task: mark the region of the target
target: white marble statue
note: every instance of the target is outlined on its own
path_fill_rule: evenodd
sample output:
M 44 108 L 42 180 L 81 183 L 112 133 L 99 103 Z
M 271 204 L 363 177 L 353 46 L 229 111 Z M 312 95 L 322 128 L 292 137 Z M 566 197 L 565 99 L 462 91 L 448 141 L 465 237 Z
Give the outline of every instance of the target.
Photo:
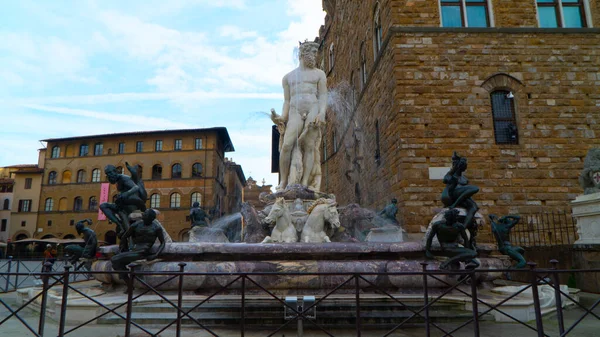
M 296 229 L 291 220 L 290 213 L 286 204 L 284 198 L 277 198 L 276 202 L 274 203 L 268 216 L 264 219 L 265 223 L 274 225 L 271 235 L 266 237 L 261 243 L 286 243 L 297 242 L 297 234 Z
M 305 42 L 300 44 L 299 66 L 283 77 L 282 84 L 284 91 L 284 103 L 281 115 L 276 114 L 275 110 L 271 109 L 271 118 L 278 127 L 281 135 L 279 146 L 280 154 L 279 170 L 280 176 L 280 183 L 276 190 L 283 191 L 288 185 L 301 184 L 315 191 L 319 191 L 321 180 L 320 160 L 319 162 L 321 137 L 324 128 L 327 103 L 327 92 L 326 75 L 322 70 L 316 67 L 316 55 L 320 44 L 312 42 Z
M 325 232 L 325 223 L 329 223 L 334 228 L 340 227 L 340 221 L 335 200 L 320 198 L 311 205 L 308 210 L 309 214 L 301 234 L 301 242 L 308 243 L 316 243 L 331 242 L 330 238 Z

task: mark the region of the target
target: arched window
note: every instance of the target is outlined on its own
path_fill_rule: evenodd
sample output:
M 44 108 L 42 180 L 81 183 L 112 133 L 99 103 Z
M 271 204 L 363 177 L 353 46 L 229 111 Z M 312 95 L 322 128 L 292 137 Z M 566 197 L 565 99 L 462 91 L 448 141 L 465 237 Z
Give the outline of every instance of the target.
M 85 182 L 85 170 L 81 169 L 82 170 L 78 170 L 77 174 L 77 178 L 76 182 L 78 183 L 82 183 Z
M 52 198 L 47 198 L 45 201 L 45 208 L 44 208 L 46 212 L 52 211 L 54 203 Z
M 101 173 L 100 169 L 93 169 L 92 172 L 92 182 L 100 182 L 100 179 Z
M 78 196 L 79 197 L 75 197 L 73 206 L 73 210 L 76 211 L 81 211 L 83 207 L 83 200 L 82 198 Z
M 511 91 L 501 90 L 496 90 L 490 93 L 494 127 L 494 131 L 496 144 L 518 144 L 518 131 L 515 116 L 514 96 Z
M 202 164 L 198 163 L 194 163 L 192 167 L 192 177 L 193 177 L 197 178 L 202 177 Z
M 56 184 L 57 180 L 57 173 L 55 171 L 51 171 L 48 176 L 48 184 Z
M 172 193 L 170 197 L 170 207 L 173 208 L 179 208 L 181 204 L 181 195 L 178 193 Z
M 172 165 L 172 173 L 171 178 L 173 179 L 177 179 L 182 177 L 182 169 L 181 164 L 177 164 L 179 163 Z
M 152 194 L 150 198 L 150 208 L 160 208 L 160 194 L 156 193 L 154 194 Z
M 162 166 L 158 164 L 157 164 L 152 167 L 152 180 L 158 180 L 162 179 Z
M 94 211 L 98 209 L 98 202 L 95 196 L 93 196 L 89 198 L 89 210 L 90 210 Z
M 373 19 L 373 29 L 374 35 L 373 40 L 374 54 L 374 58 L 376 58 L 382 46 L 382 28 L 380 14 L 380 7 L 378 2 L 375 7 Z
M 190 206 L 191 206 L 195 203 L 193 202 L 198 202 L 201 207 L 202 203 L 202 197 L 200 193 L 198 192 L 193 192 L 191 195 L 191 202 Z
M 67 184 L 71 182 L 71 175 L 72 177 L 71 171 L 67 170 L 65 170 L 62 175 L 62 182 L 63 184 Z
M 63 197 L 64 198 L 59 199 L 59 203 L 58 208 L 59 211 L 66 211 L 67 209 L 67 198 Z
M 52 158 L 59 158 L 60 156 L 60 148 L 59 146 L 55 146 L 52 148 L 51 157 Z
M 329 71 L 331 71 L 333 69 L 335 61 L 334 46 L 333 42 L 330 46 L 329 51 Z
M 363 90 L 365 87 L 367 82 L 367 78 L 368 74 L 367 74 L 366 53 L 365 48 L 365 44 L 364 41 L 361 45 L 360 50 L 360 73 L 361 85 L 360 89 Z
M 10 208 L 10 201 L 8 198 L 4 200 L 3 205 L 3 210 L 9 210 Z

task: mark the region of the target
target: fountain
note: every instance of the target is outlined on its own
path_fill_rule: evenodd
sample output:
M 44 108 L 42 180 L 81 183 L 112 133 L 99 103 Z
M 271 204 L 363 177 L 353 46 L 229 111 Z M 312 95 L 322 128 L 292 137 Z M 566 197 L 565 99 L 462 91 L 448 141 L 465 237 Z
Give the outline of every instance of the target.
M 462 226 L 468 235 L 466 241 L 448 234 L 443 212 L 435 216 L 426 237 L 427 242 L 404 242 L 403 228 L 396 219 L 397 207 L 395 198 L 380 212 L 365 209 L 356 204 L 344 206 L 337 205 L 335 195 L 321 191 L 320 147 L 325 121 L 325 111 L 328 105 L 344 116 L 336 127 L 340 133 L 347 128 L 352 104 L 345 101 L 353 90 L 348 86 L 338 88 L 328 97 L 325 73 L 314 66 L 318 43 L 304 42 L 299 47 L 300 61 L 298 67 L 283 78 L 285 99 L 281 115 L 272 110 L 270 117 L 280 131 L 280 182 L 275 193 L 263 194 L 259 197 L 265 208 L 258 210 L 245 203 L 241 212 L 221 218 L 207 226 L 201 225 L 192 227 L 190 242 L 167 242 L 155 261 L 140 260 L 138 270 L 161 272 L 178 270 L 180 261 L 186 263 L 186 272 L 279 272 L 362 273 L 369 272 L 390 273 L 406 271 L 419 272 L 425 259 L 425 245 L 429 257 L 446 248 L 451 258 L 440 266 L 456 269 L 467 263 L 469 268 L 499 269 L 504 267 L 506 259 L 490 256 L 494 246 L 483 244 L 475 245 L 476 229 L 484 223 L 471 196 L 479 190 L 469 185 L 462 174 L 466 169 L 466 160 L 456 154 L 453 158 L 453 168 L 445 180 L 447 185 L 442 198 L 445 206 L 455 210 L 456 226 Z M 318 294 L 339 285 L 339 278 L 331 276 L 306 276 L 290 281 L 289 277 L 274 278 L 266 276 L 256 276 L 257 282 L 265 281 L 271 291 L 283 293 L 289 292 Z M 422 288 L 421 276 L 391 276 L 383 275 L 369 280 L 379 287 L 401 290 Z M 184 289 L 200 293 L 217 289 L 231 282 L 228 276 L 185 277 Z M 100 247 L 104 257 L 93 264 L 93 270 L 113 271 L 109 257 L 119 253 L 117 246 Z M 111 284 L 123 283 L 115 274 L 97 275 L 100 281 Z M 478 273 L 480 282 L 490 281 L 501 276 L 500 272 Z M 166 277 L 144 275 L 144 281 L 153 286 L 158 284 Z M 177 283 L 169 282 L 160 288 L 164 290 L 176 290 Z M 441 282 L 433 282 L 430 287 L 447 287 Z M 431 263 L 429 269 L 439 269 L 438 263 Z M 457 281 L 451 277 L 445 277 L 448 284 Z M 241 285 L 235 284 L 227 288 L 234 291 Z M 370 284 L 361 283 L 361 288 L 366 291 Z M 464 259 L 465 251 L 471 255 Z M 160 247 L 155 245 L 153 252 Z

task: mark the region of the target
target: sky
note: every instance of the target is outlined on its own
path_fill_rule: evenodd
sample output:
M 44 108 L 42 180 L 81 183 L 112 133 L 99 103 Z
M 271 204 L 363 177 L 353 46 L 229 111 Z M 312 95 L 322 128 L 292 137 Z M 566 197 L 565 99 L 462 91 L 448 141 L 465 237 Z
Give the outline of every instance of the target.
M 323 21 L 322 0 L 74 0 L 38 1 L 21 0 L 3 2 L 0 20 L 0 166 L 37 163 L 37 149 L 45 146 L 40 139 L 123 132 L 191 128 L 227 127 L 236 151 L 225 155 L 241 165 L 246 176 L 277 186 L 277 175 L 270 173 L 271 122 L 267 114 L 272 107 L 280 114 L 283 100 L 280 78 L 297 66 L 297 41 L 314 40 Z

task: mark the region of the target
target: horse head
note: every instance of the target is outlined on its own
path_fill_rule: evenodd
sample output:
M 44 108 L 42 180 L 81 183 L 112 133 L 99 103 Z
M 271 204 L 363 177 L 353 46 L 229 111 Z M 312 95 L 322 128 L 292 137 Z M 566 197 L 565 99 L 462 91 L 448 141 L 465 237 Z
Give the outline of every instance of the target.
M 327 205 L 325 209 L 324 216 L 325 221 L 326 221 L 331 224 L 333 228 L 335 228 L 340 227 L 340 223 L 339 216 L 337 209 L 337 203 L 334 202 Z
M 264 222 L 270 225 L 276 223 L 277 219 L 284 215 L 285 210 L 286 212 L 286 207 L 284 202 L 284 198 L 277 198 L 271 209 L 271 210 L 268 215 L 264 220 Z

